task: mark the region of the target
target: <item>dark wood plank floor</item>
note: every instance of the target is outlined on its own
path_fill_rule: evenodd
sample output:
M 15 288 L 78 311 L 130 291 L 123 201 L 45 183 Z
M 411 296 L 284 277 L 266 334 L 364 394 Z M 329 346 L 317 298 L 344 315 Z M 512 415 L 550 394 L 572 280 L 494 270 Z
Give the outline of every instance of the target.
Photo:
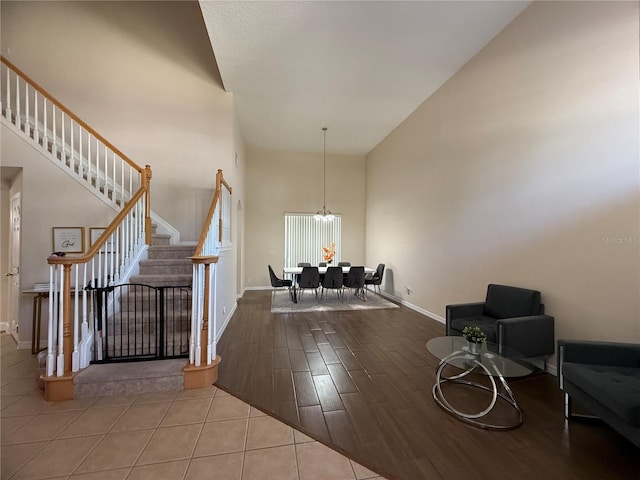
M 431 394 L 438 360 L 426 351 L 425 344 L 428 339 L 445 334 L 443 325 L 404 307 L 396 309 L 323 313 L 271 314 L 269 291 L 250 291 L 245 294 L 217 347 L 222 358 L 217 385 L 256 407 L 273 415 L 390 479 L 541 479 L 640 479 L 640 450 L 601 422 L 566 422 L 562 414 L 562 397 L 554 376 L 544 373 L 510 381 L 510 385 L 524 412 L 524 424 L 518 429 L 507 431 L 487 431 L 466 425 L 447 414 L 436 405 Z M 455 392 L 466 406 L 481 410 L 488 402 L 481 391 Z M 507 408 L 496 416 L 508 416 Z

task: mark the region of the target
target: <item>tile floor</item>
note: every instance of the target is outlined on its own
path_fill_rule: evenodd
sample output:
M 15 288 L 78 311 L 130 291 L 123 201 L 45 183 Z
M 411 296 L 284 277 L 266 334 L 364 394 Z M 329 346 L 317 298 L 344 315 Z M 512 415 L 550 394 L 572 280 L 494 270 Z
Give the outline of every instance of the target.
M 340 480 L 383 479 L 374 473 L 318 442 L 213 386 L 205 389 L 107 397 L 81 398 L 63 402 L 46 402 L 37 383 L 35 357 L 27 350 L 17 350 L 12 336 L 3 333 L 0 337 L 0 358 L 1 478 L 7 480 L 67 479 L 72 480 L 189 480 L 193 479 L 238 480 Z

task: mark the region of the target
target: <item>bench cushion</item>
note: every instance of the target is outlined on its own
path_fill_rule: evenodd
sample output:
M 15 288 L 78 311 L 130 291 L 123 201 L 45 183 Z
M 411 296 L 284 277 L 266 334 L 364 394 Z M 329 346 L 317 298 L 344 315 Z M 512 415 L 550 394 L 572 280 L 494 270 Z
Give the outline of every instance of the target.
M 626 422 L 640 428 L 640 369 L 632 367 L 618 367 L 582 364 L 565 362 L 562 367 L 562 371 L 565 381 L 570 382 L 578 388 L 606 407 Z

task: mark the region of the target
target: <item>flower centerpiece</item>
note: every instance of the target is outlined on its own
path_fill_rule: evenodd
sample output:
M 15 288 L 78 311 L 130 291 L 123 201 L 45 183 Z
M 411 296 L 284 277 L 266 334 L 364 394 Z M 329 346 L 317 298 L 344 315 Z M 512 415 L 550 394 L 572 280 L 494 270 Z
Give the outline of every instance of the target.
M 335 243 L 331 243 L 330 247 L 324 246 L 322 247 L 323 255 L 323 260 L 328 263 L 326 264 L 331 264 L 335 255 Z
M 482 344 L 486 341 L 487 337 L 486 335 L 479 326 L 465 326 L 462 332 L 463 336 L 468 343 L 468 347 L 470 352 L 475 353 L 479 353 Z

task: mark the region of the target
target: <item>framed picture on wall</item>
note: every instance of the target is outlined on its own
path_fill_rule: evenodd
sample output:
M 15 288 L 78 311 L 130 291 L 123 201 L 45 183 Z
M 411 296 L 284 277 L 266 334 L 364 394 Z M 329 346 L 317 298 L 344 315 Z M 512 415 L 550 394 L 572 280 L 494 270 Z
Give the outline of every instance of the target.
M 75 253 L 82 253 L 85 251 L 84 236 L 84 227 L 52 227 L 53 250 L 54 252 Z

